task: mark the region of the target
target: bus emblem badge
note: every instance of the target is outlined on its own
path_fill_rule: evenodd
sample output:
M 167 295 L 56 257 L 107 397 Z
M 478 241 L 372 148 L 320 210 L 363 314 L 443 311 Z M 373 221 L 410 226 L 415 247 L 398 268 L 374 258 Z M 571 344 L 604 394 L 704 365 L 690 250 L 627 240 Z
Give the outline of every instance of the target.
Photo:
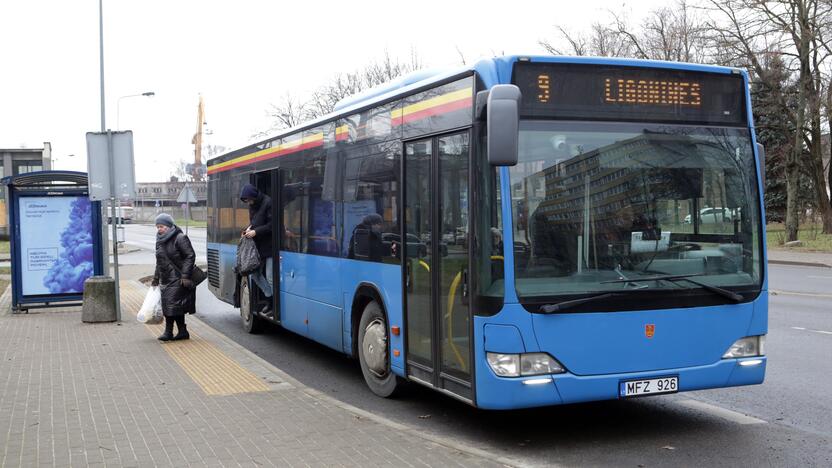
M 646 324 L 645 327 L 645 336 L 649 339 L 653 338 L 655 331 L 655 325 L 653 324 Z

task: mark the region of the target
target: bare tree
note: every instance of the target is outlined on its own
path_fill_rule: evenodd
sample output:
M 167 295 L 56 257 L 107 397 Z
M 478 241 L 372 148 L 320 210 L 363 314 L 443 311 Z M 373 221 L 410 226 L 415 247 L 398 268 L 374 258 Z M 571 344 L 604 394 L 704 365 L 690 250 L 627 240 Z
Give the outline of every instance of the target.
M 555 28 L 563 40 L 568 43 L 570 49 L 564 49 L 555 45 L 550 41 L 543 39 L 539 40 L 538 44 L 542 46 L 547 52 L 553 55 L 573 55 L 577 56 L 596 55 L 590 51 L 588 44 L 589 40 L 587 34 L 579 34 L 571 33 L 562 26 L 555 26 Z
M 626 38 L 614 30 L 598 22 L 592 24 L 590 31 L 586 33 L 571 33 L 561 25 L 555 27 L 562 40 L 568 44 L 568 48 L 561 48 L 550 41 L 543 39 L 538 42 L 546 51 L 554 55 L 600 56 L 611 57 L 627 57 L 633 54 L 632 48 Z
M 458 45 L 456 46 L 455 47 L 457 52 L 460 58 L 461 65 L 465 66 L 466 64 L 466 60 L 464 55 Z
M 636 58 L 701 63 L 709 61 L 709 55 L 706 24 L 696 8 L 686 0 L 676 0 L 672 5 L 651 10 L 638 28 L 631 27 L 626 15 L 612 13 L 614 21 L 614 30 L 629 47 Z
M 825 106 L 826 114 L 826 124 L 827 132 L 826 140 L 828 155 L 826 170 L 827 178 L 827 183 L 832 189 L 832 77 L 827 79 L 826 90 L 826 102 Z
M 379 85 L 422 67 L 421 59 L 414 49 L 406 61 L 395 59 L 386 51 L 380 59 L 369 63 L 363 67 L 354 71 L 336 74 L 327 84 L 321 86 L 311 93 L 310 97 L 306 99 L 300 98 L 288 92 L 279 104 L 272 104 L 268 113 L 273 123 L 269 129 L 253 135 L 253 139 L 263 138 L 279 130 L 298 126 L 304 122 L 332 113 L 337 103 L 347 97 L 355 95 L 363 91 Z
M 313 117 L 313 113 L 310 103 L 300 101 L 294 97 L 290 93 L 286 93 L 279 104 L 271 104 L 267 114 L 273 123 L 269 129 L 258 132 L 251 136 L 252 140 L 262 139 L 272 134 L 276 131 L 297 126 Z
M 291 94 L 287 93 L 280 105 L 272 105 L 270 115 L 280 128 L 289 128 L 294 127 L 309 119 L 312 113 L 307 103 L 295 99 Z
M 396 59 L 391 58 L 389 52 L 385 51 L 384 56 L 378 61 L 369 63 L 359 74 L 363 77 L 362 84 L 366 89 L 384 83 L 421 67 L 421 63 L 414 50 L 411 50 L 411 54 L 409 62 L 402 62 Z
M 587 33 L 572 33 L 562 26 L 555 26 L 561 41 L 565 42 L 564 47 L 545 39 L 538 42 L 547 52 L 557 55 L 564 55 L 621 57 L 692 62 L 705 62 L 709 56 L 705 23 L 698 10 L 686 0 L 676 0 L 671 6 L 651 10 L 642 23 L 636 26 L 631 25 L 627 16 L 623 13 L 609 12 L 610 20 L 606 22 L 613 26 L 608 26 L 601 22 L 594 22 Z
M 185 159 L 180 158 L 180 159 L 173 163 L 172 164 L 172 172 L 170 180 L 172 182 L 185 181 L 189 181 L 193 179 L 193 175 L 189 169 L 190 161 Z
M 787 189 L 786 229 L 788 241 L 797 240 L 800 210 L 798 203 L 799 171 L 803 155 L 808 154 L 816 195 L 816 204 L 823 220 L 823 233 L 832 233 L 832 212 L 822 160 L 822 121 L 821 114 L 823 69 L 828 69 L 827 60 L 832 53 L 828 39 L 832 22 L 832 3 L 828 0 L 709 0 L 711 12 L 718 14 L 707 25 L 721 48 L 734 51 L 736 57 L 743 57 L 759 79 L 767 80 L 766 71 L 760 59 L 763 49 L 774 47 L 780 50 L 797 82 L 796 102 L 789 114 L 795 129 L 791 151 L 787 154 L 785 166 Z
M 832 206 L 828 192 L 832 181 L 832 164 L 824 165 L 822 140 L 824 128 L 828 133 L 832 119 L 832 90 L 827 88 L 830 78 L 829 58 L 832 54 L 832 0 L 675 0 L 671 6 L 653 9 L 639 25 L 633 26 L 625 14 L 611 12 L 611 27 L 596 22 L 589 32 L 576 34 L 556 26 L 560 39 L 556 44 L 543 39 L 538 43 L 552 54 L 615 56 L 629 56 L 638 58 L 716 64 L 749 68 L 754 82 L 763 82 L 768 89 L 781 88 L 786 80 L 795 92 L 771 94 L 769 109 L 777 109 L 786 118 L 787 124 L 778 124 L 778 128 L 791 142 L 788 149 L 783 148 L 787 198 L 786 207 L 787 240 L 796 240 L 800 213 L 805 209 L 799 201 L 799 188 L 807 185 L 800 175 L 809 172 L 815 196 L 814 204 L 822 216 L 825 233 L 832 233 Z M 783 60 L 787 74 L 783 77 L 779 68 L 769 66 L 773 56 Z

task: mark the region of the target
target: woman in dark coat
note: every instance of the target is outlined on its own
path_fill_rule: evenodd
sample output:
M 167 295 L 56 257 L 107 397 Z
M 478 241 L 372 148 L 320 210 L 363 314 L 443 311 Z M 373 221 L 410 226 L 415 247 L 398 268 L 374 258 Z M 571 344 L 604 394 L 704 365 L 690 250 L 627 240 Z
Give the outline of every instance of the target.
M 162 213 L 155 220 L 157 230 L 156 253 L 156 267 L 152 285 L 161 287 L 162 310 L 165 317 L 165 331 L 158 339 L 164 341 L 188 339 L 189 335 L 185 323 L 185 313 L 195 314 L 196 289 L 191 277 L 195 262 L 195 253 L 188 238 L 174 223 L 170 215 Z M 173 335 L 173 323 L 177 325 L 177 335 Z

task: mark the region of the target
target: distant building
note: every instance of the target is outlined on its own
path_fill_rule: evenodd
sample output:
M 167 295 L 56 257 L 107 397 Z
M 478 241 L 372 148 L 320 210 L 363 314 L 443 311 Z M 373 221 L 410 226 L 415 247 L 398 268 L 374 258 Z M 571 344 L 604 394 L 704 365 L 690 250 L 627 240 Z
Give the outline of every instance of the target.
M 42 148 L 26 148 L 6 149 L 0 148 L 0 178 L 38 171 L 45 170 L 50 170 L 52 167 L 52 152 L 51 143 L 45 141 Z M 5 237 L 8 235 L 8 225 L 5 186 L 0 192 L 0 236 Z
M 207 206 L 207 181 L 197 182 L 169 181 L 167 182 L 148 182 L 136 184 L 136 197 L 133 203 L 134 208 L 133 215 L 137 221 L 150 221 L 160 212 L 167 212 L 176 217 L 184 216 L 181 204 L 176 199 L 188 184 L 198 202 L 190 204 L 192 219 L 204 220 Z
M 645 191 L 645 184 L 649 183 L 651 193 L 653 197 L 675 202 L 692 198 L 697 186 L 702 189 L 702 174 L 696 179 L 697 171 L 663 169 L 655 171 L 633 171 L 656 155 L 656 146 L 651 135 L 642 135 L 598 148 L 542 170 L 529 177 L 535 198 L 529 197 L 530 207 L 526 207 L 526 218 L 541 217 L 559 229 L 577 232 L 581 231 L 585 210 L 590 208 L 593 226 L 599 229 L 617 229 L 622 218 L 630 218 L 634 214 L 646 214 L 652 212 L 653 216 L 658 215 L 677 226 L 690 213 L 688 203 L 670 203 L 663 206 L 664 213 L 650 203 L 650 196 Z M 719 184 L 708 184 L 707 199 L 712 200 L 718 206 L 726 206 L 727 193 L 723 192 Z M 663 147 L 670 148 L 685 143 L 663 142 Z M 622 216 L 622 210 L 630 212 L 628 217 Z

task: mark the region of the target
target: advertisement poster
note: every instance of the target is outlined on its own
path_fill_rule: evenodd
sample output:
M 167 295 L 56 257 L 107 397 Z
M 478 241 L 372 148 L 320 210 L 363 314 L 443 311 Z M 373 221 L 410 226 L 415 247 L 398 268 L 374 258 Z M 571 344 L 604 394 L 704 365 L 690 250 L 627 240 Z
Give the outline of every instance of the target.
M 57 197 L 22 197 L 18 198 L 20 227 L 21 282 L 23 296 L 51 294 L 67 294 L 83 292 L 83 282 L 93 274 L 93 237 L 91 203 L 88 197 L 61 196 Z

